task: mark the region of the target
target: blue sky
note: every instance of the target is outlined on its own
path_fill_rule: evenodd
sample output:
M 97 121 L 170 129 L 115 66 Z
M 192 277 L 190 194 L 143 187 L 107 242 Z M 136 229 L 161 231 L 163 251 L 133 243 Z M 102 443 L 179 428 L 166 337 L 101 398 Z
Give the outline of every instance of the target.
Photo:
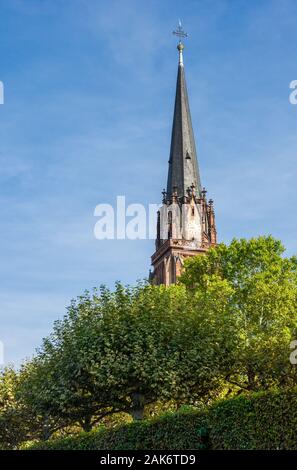
M 158 203 L 166 181 L 177 64 L 176 40 L 171 33 L 180 16 L 190 36 L 184 54 L 187 80 L 202 181 L 215 203 L 219 240 L 227 242 L 234 237 L 248 237 L 270 233 L 283 240 L 289 254 L 296 253 L 297 107 L 289 103 L 289 83 L 297 78 L 296 57 L 297 32 L 296 28 L 297 4 L 295 0 L 186 0 L 182 2 L 173 0 L 0 0 L 0 79 L 5 85 L 5 104 L 0 106 L 0 196 L 1 216 L 0 311 L 1 319 L 0 338 L 5 344 L 5 362 L 19 362 L 30 355 L 50 331 L 54 320 L 62 316 L 70 300 L 85 289 L 104 283 L 111 287 L 116 279 L 130 284 L 147 275 L 154 246 L 153 240 L 98 241 L 93 236 L 95 206 L 100 203 L 114 203 L 117 195 L 126 195 L 128 203 Z

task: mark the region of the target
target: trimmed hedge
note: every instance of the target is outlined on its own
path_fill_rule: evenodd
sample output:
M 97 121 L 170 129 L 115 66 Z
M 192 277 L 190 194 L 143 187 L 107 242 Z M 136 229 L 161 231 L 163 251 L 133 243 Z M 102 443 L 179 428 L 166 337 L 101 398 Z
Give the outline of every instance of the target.
M 280 391 L 274 391 L 258 393 L 248 396 L 241 396 L 231 400 L 227 400 L 219 403 L 210 410 L 208 423 L 210 431 L 209 437 L 212 444 L 212 449 L 261 449 L 268 450 L 279 449 L 290 450 L 297 449 L 297 388 Z
M 61 439 L 51 440 L 34 444 L 28 449 L 59 450 L 130 450 L 155 449 L 159 450 L 192 449 L 201 449 L 206 448 L 207 444 L 206 415 L 192 409 L 191 411 L 187 411 L 167 414 L 155 419 L 138 421 L 113 429 L 106 429 L 102 428 L 88 433 L 83 432 L 75 436 Z
M 134 450 L 138 449 L 145 450 L 153 449 L 158 450 L 227 449 L 269 449 L 297 449 L 297 388 L 286 390 L 244 395 L 217 403 L 209 408 L 205 413 L 193 410 L 168 414 L 155 419 L 132 423 L 112 430 L 102 428 L 96 431 L 67 438 L 37 443 L 29 449 L 68 450 Z

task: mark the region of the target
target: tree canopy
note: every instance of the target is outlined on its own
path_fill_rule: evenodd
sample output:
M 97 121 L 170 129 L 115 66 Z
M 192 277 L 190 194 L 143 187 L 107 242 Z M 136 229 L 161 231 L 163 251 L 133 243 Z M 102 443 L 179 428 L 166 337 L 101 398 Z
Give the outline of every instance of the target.
M 108 414 L 123 411 L 129 412 L 135 417 L 141 417 L 145 405 L 158 401 L 175 400 L 183 402 L 197 397 L 202 399 L 219 389 L 220 370 L 223 353 L 218 347 L 220 330 L 224 317 L 225 290 L 218 283 L 205 295 L 192 297 L 184 286 L 159 287 L 148 285 L 141 285 L 135 288 L 126 288 L 118 283 L 114 292 L 103 287 L 98 291 L 87 293 L 71 305 L 65 318 L 55 324 L 52 335 L 45 339 L 37 357 L 21 371 L 20 390 L 24 399 L 38 411 L 78 422 L 87 430 Z
M 185 271 L 180 281 L 192 291 L 197 292 L 208 291 L 213 279 L 224 280 L 230 289 L 231 294 L 228 300 L 228 307 L 230 314 L 236 318 L 236 327 L 233 333 L 238 339 L 236 346 L 232 352 L 233 357 L 226 379 L 244 389 L 250 390 L 265 389 L 271 386 L 290 384 L 296 382 L 296 371 L 289 361 L 289 346 L 292 339 L 296 338 L 297 332 L 297 257 L 287 258 L 283 256 L 284 248 L 280 242 L 270 236 L 246 240 L 233 240 L 229 246 L 221 244 L 208 252 L 206 256 L 192 258 L 186 261 Z

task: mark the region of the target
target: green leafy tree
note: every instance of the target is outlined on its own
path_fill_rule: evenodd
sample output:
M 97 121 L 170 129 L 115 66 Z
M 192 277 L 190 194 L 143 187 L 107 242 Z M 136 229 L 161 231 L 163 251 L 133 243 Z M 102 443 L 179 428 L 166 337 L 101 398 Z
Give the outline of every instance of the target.
M 24 378 L 24 370 L 28 371 L 29 363 L 22 367 L 23 372 L 17 371 L 11 367 L 7 367 L 2 370 L 0 374 L 0 448 L 15 449 L 21 444 L 26 441 L 41 440 L 46 440 L 58 430 L 65 427 L 65 422 L 61 423 L 61 419 L 57 417 L 53 418 L 46 414 L 43 415 L 37 412 L 36 408 L 33 403 L 23 399 L 24 398 L 20 392 L 22 382 Z M 32 364 L 30 364 L 30 372 L 32 372 Z
M 187 261 L 184 273 L 180 280 L 190 291 L 202 294 L 209 291 L 214 279 L 224 281 L 231 291 L 226 305 L 230 315 L 235 319 L 233 335 L 238 339 L 233 344 L 234 348 L 230 350 L 229 365 L 226 361 L 225 376 L 226 381 L 237 386 L 242 390 L 250 390 L 265 389 L 269 387 L 290 385 L 296 382 L 296 369 L 289 363 L 290 342 L 297 337 L 297 261 L 296 257 L 287 258 L 283 257 L 284 249 L 281 243 L 269 236 L 248 240 L 233 240 L 229 246 L 222 244 L 210 250 L 206 256 L 192 258 Z M 224 345 L 228 333 L 222 324 L 220 345 Z
M 47 440 L 54 435 L 58 436 L 67 434 L 68 428 L 72 426 L 73 420 L 68 419 L 61 413 L 53 412 L 55 406 L 53 400 L 55 387 L 59 387 L 59 383 L 52 380 L 52 370 L 50 362 L 44 362 L 40 356 L 37 356 L 30 361 L 25 362 L 21 367 L 18 376 L 15 392 L 15 397 L 18 405 L 24 412 L 27 425 L 27 440 Z M 55 360 L 53 355 L 52 360 Z
M 131 413 L 134 418 L 142 418 L 145 406 L 157 401 L 167 402 L 173 399 L 180 403 L 192 400 L 207 400 L 213 394 L 218 394 L 221 386 L 220 367 L 233 340 L 231 335 L 222 349 L 219 344 L 221 326 L 224 321 L 231 329 L 233 318 L 224 314 L 225 305 L 230 293 L 225 281 L 213 280 L 208 291 L 193 296 L 183 286 L 159 287 L 144 285 L 133 288 L 125 288 L 118 283 L 114 292 L 102 287 L 99 292 L 87 293 L 71 305 L 65 318 L 55 324 L 53 334 L 45 340 L 39 353 L 31 364 L 31 371 L 23 375 L 21 390 L 23 398 L 39 413 L 51 417 L 63 417 L 66 421 L 79 423 L 85 430 L 89 430 L 108 415 L 121 412 Z
M 12 449 L 16 448 L 18 444 L 24 441 L 28 438 L 30 428 L 28 418 L 28 411 L 17 401 L 16 394 L 18 379 L 18 373 L 11 367 L 5 367 L 0 374 L 0 448 L 5 449 Z

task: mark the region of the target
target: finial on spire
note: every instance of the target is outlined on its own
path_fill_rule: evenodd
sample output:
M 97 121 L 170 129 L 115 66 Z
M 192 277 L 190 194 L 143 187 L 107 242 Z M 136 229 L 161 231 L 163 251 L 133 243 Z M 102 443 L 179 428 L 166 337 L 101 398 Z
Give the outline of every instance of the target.
M 179 42 L 177 46 L 177 48 L 179 52 L 179 65 L 183 66 L 183 53 L 184 45 L 181 40 L 181 38 L 186 38 L 188 37 L 188 33 L 186 33 L 183 29 L 182 24 L 180 19 L 179 19 L 177 28 L 172 33 L 178 37 L 179 37 Z

